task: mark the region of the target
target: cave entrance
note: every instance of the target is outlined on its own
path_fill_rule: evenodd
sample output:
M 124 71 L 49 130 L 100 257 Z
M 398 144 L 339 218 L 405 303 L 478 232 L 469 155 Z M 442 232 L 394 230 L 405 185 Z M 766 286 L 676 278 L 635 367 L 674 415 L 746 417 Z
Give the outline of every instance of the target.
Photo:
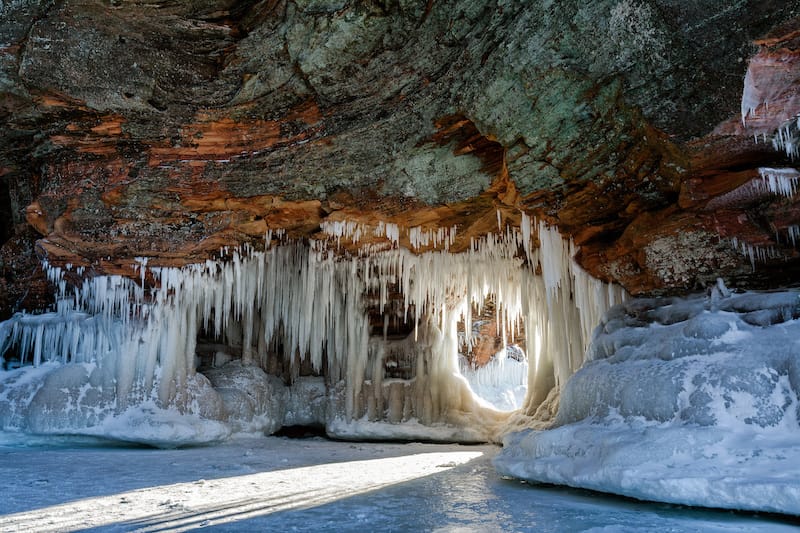
M 524 324 L 521 319 L 503 327 L 503 314 L 497 303 L 496 295 L 490 294 L 480 308 L 473 303 L 471 322 L 471 339 L 466 336 L 466 324 L 464 318 L 458 323 L 459 345 L 459 369 L 475 394 L 496 409 L 502 411 L 514 411 L 521 408 L 526 397 L 528 386 L 528 358 L 526 352 Z

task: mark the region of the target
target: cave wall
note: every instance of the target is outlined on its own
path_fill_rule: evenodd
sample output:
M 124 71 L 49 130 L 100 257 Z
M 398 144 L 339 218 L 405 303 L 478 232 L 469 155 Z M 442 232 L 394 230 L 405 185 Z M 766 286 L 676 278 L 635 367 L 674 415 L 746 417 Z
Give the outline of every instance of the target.
M 799 1 L 685 2 L 666 0 L 605 0 L 597 2 L 387 1 L 28 1 L 5 2 L 0 9 L 0 207 L 4 211 L 2 313 L 47 302 L 45 281 L 35 266 L 39 259 L 87 266 L 90 273 L 132 273 L 133 257 L 150 257 L 151 264 L 180 265 L 214 256 L 221 246 L 262 241 L 267 230 L 284 229 L 289 238 L 314 237 L 326 221 L 387 222 L 401 225 L 400 246 L 410 247 L 407 228 L 459 228 L 450 251 L 465 251 L 472 238 L 497 230 L 498 221 L 518 226 L 521 211 L 556 225 L 581 247 L 577 260 L 596 277 L 620 283 L 633 294 L 679 292 L 703 288 L 720 275 L 740 287 L 773 287 L 794 283 L 800 261 L 787 232 L 800 219 L 795 199 L 753 189 L 762 167 L 789 167 L 792 158 L 768 142 L 786 121 L 800 111 L 796 97 Z M 743 124 L 740 103 L 748 65 L 764 100 Z M 752 263 L 746 248 L 762 252 L 763 259 Z

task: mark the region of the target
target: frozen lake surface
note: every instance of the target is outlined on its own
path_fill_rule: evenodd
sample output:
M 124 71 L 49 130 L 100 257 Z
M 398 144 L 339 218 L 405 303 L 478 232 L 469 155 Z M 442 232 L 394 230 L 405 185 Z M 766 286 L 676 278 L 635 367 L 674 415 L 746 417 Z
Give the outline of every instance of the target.
M 493 446 L 334 442 L 318 438 L 301 440 L 273 437 L 239 437 L 217 446 L 171 450 L 101 445 L 96 440 L 40 440 L 0 432 L 0 476 L 4 485 L 0 531 L 65 531 L 74 530 L 111 531 L 177 531 L 200 528 L 222 531 L 600 531 L 761 531 L 766 532 L 797 531 L 798 522 L 779 516 L 765 516 L 643 503 L 584 491 L 527 484 L 499 477 L 490 461 L 500 449 Z

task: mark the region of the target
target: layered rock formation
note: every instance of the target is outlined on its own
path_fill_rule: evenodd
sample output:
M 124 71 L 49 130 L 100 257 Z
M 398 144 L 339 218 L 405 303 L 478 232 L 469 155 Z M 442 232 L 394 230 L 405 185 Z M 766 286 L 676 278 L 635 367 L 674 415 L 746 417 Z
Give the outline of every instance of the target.
M 518 225 L 521 211 L 556 225 L 580 246 L 578 262 L 596 277 L 620 283 L 633 294 L 679 292 L 703 287 L 720 275 L 737 286 L 764 287 L 784 285 L 797 279 L 797 200 L 770 190 L 758 169 L 791 167 L 793 152 L 785 143 L 773 148 L 772 138 L 798 133 L 789 122 L 800 110 L 797 92 L 799 1 L 687 4 L 670 0 L 607 0 L 593 3 L 508 1 L 350 2 L 344 0 L 143 2 L 19 0 L 0 6 L 0 204 L 3 214 L 3 314 L 49 302 L 36 258 L 87 266 L 94 273 L 131 273 L 135 257 L 148 257 L 151 264 L 180 265 L 213 256 L 222 247 L 262 241 L 268 230 L 282 230 L 292 240 L 316 236 L 325 224 L 351 220 L 374 228 L 382 222 L 400 224 L 399 246 L 411 247 L 410 227 L 430 232 L 457 227 L 450 251 L 465 251 L 472 239 L 505 224 Z M 386 237 L 371 235 L 357 244 L 391 245 Z

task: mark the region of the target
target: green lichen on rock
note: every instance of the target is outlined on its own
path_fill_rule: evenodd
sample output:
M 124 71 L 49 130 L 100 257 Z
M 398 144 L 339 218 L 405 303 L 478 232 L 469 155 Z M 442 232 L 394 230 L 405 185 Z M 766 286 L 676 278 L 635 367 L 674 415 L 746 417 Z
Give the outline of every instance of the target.
M 490 185 L 491 177 L 481 171 L 482 163 L 478 158 L 466 155 L 456 156 L 452 145 L 434 147 L 426 146 L 414 148 L 395 161 L 391 178 L 385 182 L 381 192 L 391 195 L 399 195 L 417 199 L 429 204 L 450 203 L 468 199 L 478 195 Z M 438 177 L 447 176 L 449 180 L 443 181 Z

